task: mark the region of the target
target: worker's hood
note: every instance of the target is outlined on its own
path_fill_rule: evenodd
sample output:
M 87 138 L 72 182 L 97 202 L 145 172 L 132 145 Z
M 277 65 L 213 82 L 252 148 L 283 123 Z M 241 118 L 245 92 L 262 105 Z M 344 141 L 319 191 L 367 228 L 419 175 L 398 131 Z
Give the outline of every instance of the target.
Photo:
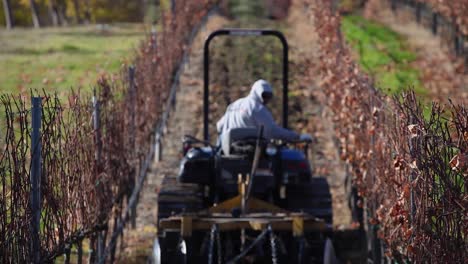
M 264 92 L 268 92 L 272 94 L 273 94 L 273 90 L 271 86 L 267 81 L 260 79 L 261 80 L 257 80 L 253 85 L 250 92 L 249 97 L 253 99 L 258 102 L 263 103 L 262 94 Z

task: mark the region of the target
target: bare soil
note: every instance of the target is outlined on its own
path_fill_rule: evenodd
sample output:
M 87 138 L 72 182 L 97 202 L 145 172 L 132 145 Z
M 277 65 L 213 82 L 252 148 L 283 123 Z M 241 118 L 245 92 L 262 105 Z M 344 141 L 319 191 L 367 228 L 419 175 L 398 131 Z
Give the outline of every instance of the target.
M 303 132 L 312 134 L 314 138 L 314 142 L 311 160 L 311 164 L 315 167 L 315 175 L 318 176 L 326 177 L 330 186 L 333 202 L 333 223 L 335 227 L 344 228 L 352 224 L 351 213 L 348 206 L 345 185 L 346 173 L 345 164 L 340 158 L 337 145 L 337 140 L 335 136 L 331 113 L 324 105 L 327 99 L 320 87 L 321 78 L 319 71 L 319 48 L 318 37 L 315 31 L 315 26 L 312 19 L 308 19 L 308 14 L 312 13 L 307 9 L 312 7 L 303 5 L 298 1 L 292 1 L 292 3 L 287 21 L 288 25 L 287 36 L 290 48 L 291 59 L 294 64 L 291 68 L 296 71 L 297 80 L 296 81 L 297 85 L 302 86 L 304 111 L 307 115 L 307 125 Z

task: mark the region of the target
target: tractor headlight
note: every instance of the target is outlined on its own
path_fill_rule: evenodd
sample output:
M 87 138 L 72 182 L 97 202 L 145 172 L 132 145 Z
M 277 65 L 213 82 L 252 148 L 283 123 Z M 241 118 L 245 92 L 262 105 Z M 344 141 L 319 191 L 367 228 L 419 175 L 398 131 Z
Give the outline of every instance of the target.
M 269 145 L 267 146 L 265 151 L 268 156 L 272 156 L 276 155 L 278 150 L 276 146 L 272 145 Z

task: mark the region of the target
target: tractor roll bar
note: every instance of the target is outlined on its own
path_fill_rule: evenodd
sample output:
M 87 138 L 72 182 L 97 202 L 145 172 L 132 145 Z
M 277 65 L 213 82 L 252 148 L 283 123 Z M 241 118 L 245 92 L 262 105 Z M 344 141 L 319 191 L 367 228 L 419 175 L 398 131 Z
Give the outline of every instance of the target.
M 209 59 L 209 46 L 211 42 L 215 37 L 223 35 L 232 36 L 275 36 L 280 40 L 283 46 L 283 109 L 282 124 L 284 128 L 288 128 L 288 44 L 286 39 L 280 31 L 275 30 L 253 29 L 221 29 L 211 33 L 206 40 L 204 46 L 204 140 L 209 142 L 209 131 L 208 127 L 209 119 L 209 67 L 210 63 Z

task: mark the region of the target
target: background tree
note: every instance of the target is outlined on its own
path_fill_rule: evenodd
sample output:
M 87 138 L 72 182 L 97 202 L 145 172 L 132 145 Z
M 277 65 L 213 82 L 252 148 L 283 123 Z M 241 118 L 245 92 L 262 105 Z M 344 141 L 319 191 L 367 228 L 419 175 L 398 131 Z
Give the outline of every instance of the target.
M 34 25 L 35 27 L 46 26 L 66 26 L 70 24 L 93 23 L 140 22 L 153 23 L 159 19 L 160 10 L 170 8 L 170 4 L 171 0 L 12 0 L 2 0 L 0 3 L 0 9 L 3 8 L 4 12 L 0 12 L 0 26 L 8 26 L 6 6 L 9 11 L 11 22 L 14 22 L 14 26 L 27 26 Z
M 67 5 L 66 1 L 64 0 L 56 0 L 57 4 L 59 21 L 60 21 L 60 24 L 65 26 L 68 25 L 68 19 L 66 15 Z
M 33 24 L 35 28 L 40 28 L 41 26 L 39 18 L 39 14 L 37 6 L 35 1 L 33 0 L 29 0 L 30 4 L 30 6 L 32 17 Z
M 49 13 L 52 21 L 52 25 L 55 26 L 56 26 L 60 25 L 58 12 L 58 8 L 57 4 L 55 0 L 50 0 L 48 1 Z
M 13 20 L 13 16 L 11 10 L 11 6 L 9 2 L 9 0 L 3 0 L 3 5 L 5 20 L 6 28 L 9 29 L 13 28 L 14 24 Z
M 80 4 L 78 0 L 73 0 L 73 4 L 75 13 L 76 22 L 81 25 L 82 21 L 80 14 Z
M 91 17 L 92 9 L 91 5 L 90 0 L 85 0 L 85 4 L 84 19 L 86 24 L 87 24 L 91 23 L 92 15 Z

